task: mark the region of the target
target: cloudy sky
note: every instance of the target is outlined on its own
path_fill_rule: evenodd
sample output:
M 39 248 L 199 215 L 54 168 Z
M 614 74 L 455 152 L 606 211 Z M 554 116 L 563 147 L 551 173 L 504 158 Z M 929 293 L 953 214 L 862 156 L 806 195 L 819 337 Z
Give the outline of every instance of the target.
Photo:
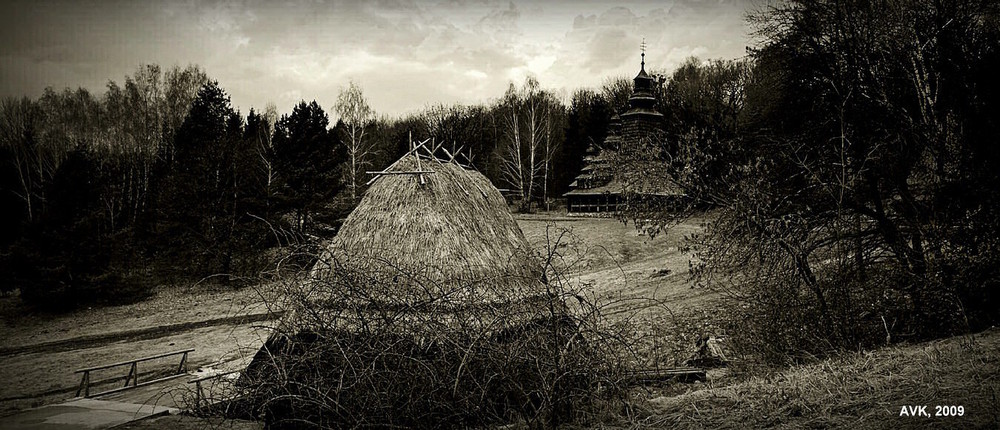
M 244 111 L 274 101 L 283 113 L 299 100 L 316 100 L 330 112 L 339 90 L 352 80 L 361 85 L 375 111 L 395 117 L 435 103 L 481 103 L 499 98 L 510 81 L 521 82 L 528 73 L 537 77 L 542 85 L 568 97 L 574 88 L 599 86 L 608 76 L 633 75 L 638 69 L 640 40 L 647 40 L 647 68 L 670 71 L 687 57 L 732 58 L 743 56 L 750 39 L 744 17 L 752 2 L 743 0 L 583 1 L 404 0 L 356 1 L 289 0 L 155 1 L 111 0 L 7 1 L 0 8 L 0 95 L 39 96 L 45 87 L 84 87 L 101 94 L 109 80 L 121 81 L 141 64 L 155 63 L 165 66 L 197 64 L 230 93 L 234 105 Z

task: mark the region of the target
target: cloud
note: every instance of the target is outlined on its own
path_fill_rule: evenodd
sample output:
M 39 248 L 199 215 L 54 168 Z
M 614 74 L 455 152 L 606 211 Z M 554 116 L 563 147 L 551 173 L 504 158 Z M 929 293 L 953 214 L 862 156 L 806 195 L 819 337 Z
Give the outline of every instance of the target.
M 50 0 L 43 2 L 6 3 L 0 7 L 0 36 L 9 42 L 0 47 L 0 93 L 38 95 L 45 86 L 84 86 L 99 93 L 109 79 L 120 80 L 142 63 L 158 63 L 164 66 L 199 64 L 231 94 L 233 102 L 245 111 L 274 100 L 281 110 L 290 109 L 299 97 L 331 107 L 340 88 L 351 78 L 361 85 L 376 111 L 396 115 L 434 103 L 480 103 L 501 96 L 509 80 L 519 81 L 529 74 L 536 75 L 543 86 L 563 90 L 596 85 L 609 75 L 634 74 L 637 68 L 639 43 L 644 36 L 649 46 L 647 60 L 653 68 L 671 68 L 689 55 L 732 57 L 742 54 L 746 38 L 741 4 L 728 1 L 625 2 L 619 5 L 599 0 L 560 2 L 489 0 L 378 0 L 374 2 L 293 0 L 279 2 L 252 0 L 138 2 L 123 0 Z
M 517 24 L 521 14 L 517 7 L 513 2 L 509 2 L 507 9 L 493 9 L 487 15 L 479 20 L 478 27 L 488 32 L 512 36 L 518 34 L 518 26 Z
M 595 86 L 608 76 L 634 76 L 639 67 L 640 42 L 646 40 L 646 70 L 670 71 L 692 55 L 707 58 L 734 58 L 742 55 L 746 38 L 746 30 L 743 20 L 744 7 L 742 2 L 681 0 L 670 4 L 655 4 L 641 12 L 638 5 L 606 7 L 594 13 L 575 15 L 571 28 L 565 35 L 564 42 L 552 69 L 553 81 Z
M 595 31 L 586 41 L 587 49 L 580 51 L 586 54 L 581 59 L 587 71 L 596 74 L 600 74 L 609 69 L 613 69 L 626 63 L 628 58 L 635 56 L 635 52 L 639 41 L 637 36 L 622 28 L 606 28 Z
M 454 9 L 445 10 L 406 2 L 384 2 L 377 5 L 357 4 L 309 5 L 301 9 L 280 13 L 275 10 L 254 10 L 258 18 L 219 26 L 223 33 L 246 36 L 250 40 L 240 54 L 242 67 L 237 80 L 250 79 L 259 80 L 259 88 L 280 85 L 279 94 L 310 94 L 324 106 L 331 106 L 341 86 L 352 78 L 363 87 L 373 106 L 384 111 L 388 105 L 392 114 L 419 108 L 431 102 L 481 102 L 496 88 L 502 88 L 499 77 L 524 64 L 514 44 L 520 11 L 515 4 L 462 3 L 458 15 L 466 18 L 455 19 Z M 225 88 L 231 88 L 226 79 L 220 78 Z M 233 102 L 241 102 L 241 97 L 234 93 Z M 231 76 L 234 72 L 231 66 L 224 69 Z M 209 66 L 209 73 L 215 76 L 213 68 Z
M 631 26 L 637 18 L 629 8 L 619 6 L 609 9 L 600 15 L 597 20 L 597 25 L 602 26 L 616 26 L 614 27 Z

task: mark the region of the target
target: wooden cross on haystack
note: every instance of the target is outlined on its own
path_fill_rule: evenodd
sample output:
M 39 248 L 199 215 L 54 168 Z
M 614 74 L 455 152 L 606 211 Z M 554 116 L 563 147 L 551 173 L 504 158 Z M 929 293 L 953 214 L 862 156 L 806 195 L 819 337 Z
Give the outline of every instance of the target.
M 470 148 L 468 156 L 461 152 L 462 148 L 454 149 L 454 143 L 450 152 L 433 138 L 426 139 L 420 142 L 415 142 L 412 138 L 412 131 L 409 136 L 409 151 L 382 171 L 367 171 L 366 173 L 375 176 L 365 184 L 370 185 L 382 175 L 417 175 L 420 185 L 426 185 L 424 174 L 434 174 L 436 171 L 424 169 L 421 159 L 435 162 L 439 165 L 446 163 L 452 163 L 466 169 L 473 169 L 472 164 L 473 157 Z M 402 160 L 411 155 L 415 157 L 417 166 L 416 170 L 393 170 Z M 448 158 L 443 161 L 435 155 L 439 150 L 444 152 Z M 464 158 L 469 165 L 462 164 L 457 160 L 458 155 Z M 460 184 L 457 185 L 468 195 L 468 191 Z M 486 196 L 485 190 L 479 189 L 480 193 Z
M 409 142 L 410 147 L 407 153 L 405 154 L 382 171 L 366 171 L 367 174 L 376 175 L 365 184 L 370 185 L 382 175 L 398 175 L 413 174 L 418 175 L 419 181 L 421 185 L 426 184 L 425 177 L 422 175 L 436 173 L 431 170 L 423 170 L 420 161 L 420 156 L 416 152 L 422 148 L 426 150 L 425 145 L 432 139 L 425 139 L 424 141 L 417 143 L 412 140 L 412 133 L 411 131 Z M 403 171 L 398 171 L 392 170 L 401 161 L 411 155 L 417 156 L 417 170 Z

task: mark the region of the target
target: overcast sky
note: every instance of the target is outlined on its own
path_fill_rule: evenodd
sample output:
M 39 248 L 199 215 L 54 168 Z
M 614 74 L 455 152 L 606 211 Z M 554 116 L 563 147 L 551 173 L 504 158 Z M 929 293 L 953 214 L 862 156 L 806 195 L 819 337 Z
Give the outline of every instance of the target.
M 39 96 L 44 88 L 84 87 L 101 95 L 109 79 L 120 82 L 141 64 L 199 65 L 231 95 L 233 104 L 243 112 L 275 101 L 280 112 L 288 112 L 299 99 L 316 100 L 330 112 L 339 90 L 352 80 L 361 85 L 375 111 L 395 117 L 435 103 L 481 103 L 499 98 L 510 80 L 521 83 L 527 73 L 536 76 L 542 85 L 568 97 L 576 87 L 597 87 L 610 75 L 634 76 L 638 69 L 641 39 L 647 42 L 647 68 L 670 71 L 688 57 L 735 58 L 743 56 L 750 42 L 744 18 L 749 2 L 737 0 L 599 1 L 384 0 L 380 1 L 145 1 L 117 0 L 7 1 L 0 8 L 0 95 Z

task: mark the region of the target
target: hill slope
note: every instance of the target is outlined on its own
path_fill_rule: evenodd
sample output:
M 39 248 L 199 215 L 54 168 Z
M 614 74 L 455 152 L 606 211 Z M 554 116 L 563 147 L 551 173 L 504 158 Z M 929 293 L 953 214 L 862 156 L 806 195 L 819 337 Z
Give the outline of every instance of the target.
M 874 351 L 848 354 L 809 365 L 797 366 L 768 377 L 756 377 L 728 386 L 702 389 L 671 397 L 661 397 L 650 400 L 643 425 L 677 428 L 842 428 L 865 429 L 900 428 L 1000 428 L 1000 329 L 995 328 L 974 335 L 957 337 L 919 344 L 888 347 Z M 963 406 L 964 416 L 936 416 L 936 406 Z M 903 406 L 925 406 L 930 417 L 900 416 Z

